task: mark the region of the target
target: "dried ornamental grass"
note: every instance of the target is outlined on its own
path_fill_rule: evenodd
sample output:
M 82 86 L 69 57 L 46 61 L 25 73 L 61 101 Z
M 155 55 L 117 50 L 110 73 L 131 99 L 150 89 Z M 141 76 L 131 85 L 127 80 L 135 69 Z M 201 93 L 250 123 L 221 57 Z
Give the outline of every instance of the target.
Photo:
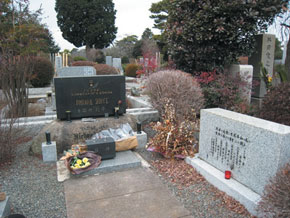
M 176 117 L 175 109 L 172 103 L 167 98 L 167 103 L 165 106 L 165 113 L 163 116 L 163 121 L 152 124 L 152 128 L 158 133 L 150 140 L 148 147 L 152 150 L 160 153 L 167 158 L 177 157 L 182 158 L 189 156 L 193 156 L 197 151 L 197 141 L 193 135 L 198 131 L 198 121 L 194 113 L 185 116 L 183 121 L 179 121 Z M 188 118 L 190 115 L 190 119 Z

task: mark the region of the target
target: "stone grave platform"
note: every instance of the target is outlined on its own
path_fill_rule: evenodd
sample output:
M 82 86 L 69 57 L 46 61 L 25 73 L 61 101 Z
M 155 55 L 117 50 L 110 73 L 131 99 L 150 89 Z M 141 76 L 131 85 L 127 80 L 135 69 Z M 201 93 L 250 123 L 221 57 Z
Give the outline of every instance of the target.
M 105 173 L 124 170 L 139 167 L 141 166 L 141 159 L 138 158 L 133 152 L 129 150 L 129 151 L 116 152 L 116 157 L 113 159 L 103 160 L 98 168 L 93 169 L 87 172 L 83 173 L 79 175 L 71 175 L 69 171 L 65 166 L 63 161 L 58 161 L 57 164 L 57 172 L 58 182 L 62 182 L 70 178 L 74 178 Z
M 0 202 L 0 216 L 1 218 L 10 215 L 10 210 L 11 208 L 9 195 L 8 197 L 7 195 L 5 200 Z
M 67 212 L 67 218 L 92 217 L 107 217 L 146 218 L 192 218 L 189 211 L 183 207 L 183 206 L 162 182 L 150 169 L 140 167 L 140 168 L 123 171 L 122 172 L 110 173 L 94 176 L 71 179 L 64 182 L 65 196 Z

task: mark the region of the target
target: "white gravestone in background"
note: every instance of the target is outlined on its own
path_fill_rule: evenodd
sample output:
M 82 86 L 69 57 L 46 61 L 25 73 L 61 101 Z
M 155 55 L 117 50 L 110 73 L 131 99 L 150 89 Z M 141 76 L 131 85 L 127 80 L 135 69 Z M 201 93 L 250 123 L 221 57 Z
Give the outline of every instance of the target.
M 231 74 L 235 76 L 239 74 L 244 84 L 244 87 L 240 87 L 240 90 L 241 94 L 247 101 L 249 104 L 251 101 L 252 84 L 253 74 L 253 66 L 249 65 L 231 65 L 229 70 Z
M 60 56 L 56 56 L 55 59 L 55 72 L 57 73 L 59 70 L 60 69 L 63 67 L 62 62 L 62 57 Z
M 119 73 L 119 74 L 123 75 L 124 71 L 123 73 L 123 70 L 121 62 L 121 58 L 113 58 L 113 67 L 116 68 Z
M 79 66 L 75 67 L 66 67 L 59 70 L 57 74 L 58 77 L 66 77 L 83 76 L 95 76 L 96 74 L 96 69 L 94 67 L 88 66 Z
M 112 66 L 112 56 L 106 56 L 106 64 L 110 66 Z

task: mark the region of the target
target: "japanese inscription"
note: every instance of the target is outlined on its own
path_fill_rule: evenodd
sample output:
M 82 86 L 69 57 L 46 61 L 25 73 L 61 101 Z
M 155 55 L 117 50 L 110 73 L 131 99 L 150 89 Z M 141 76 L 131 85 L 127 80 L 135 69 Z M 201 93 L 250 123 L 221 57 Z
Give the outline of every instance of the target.
M 213 158 L 222 163 L 230 167 L 231 169 L 238 168 L 238 169 L 244 166 L 246 162 L 247 157 L 246 156 L 247 148 L 250 142 L 248 137 L 247 139 L 247 137 L 230 130 L 222 128 L 216 126 L 214 132 L 215 130 L 215 133 L 213 137 L 211 137 L 211 141 L 210 154 Z

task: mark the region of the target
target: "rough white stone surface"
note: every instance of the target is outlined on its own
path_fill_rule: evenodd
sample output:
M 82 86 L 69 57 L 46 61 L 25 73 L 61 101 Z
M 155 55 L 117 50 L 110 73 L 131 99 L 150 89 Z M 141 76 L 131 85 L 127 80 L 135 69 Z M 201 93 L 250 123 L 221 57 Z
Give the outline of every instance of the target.
M 220 190 L 226 193 L 238 201 L 245 206 L 248 211 L 253 215 L 256 216 L 258 215 L 256 209 L 261 198 L 261 196 L 254 192 L 250 189 L 237 181 L 234 179 L 228 179 L 230 180 L 225 179 L 224 174 L 224 173 L 202 160 L 196 155 L 196 157 L 192 158 L 187 157 L 186 162 L 194 167 L 200 174 L 204 176 L 206 180 L 215 186 Z
M 276 174 L 276 172 L 288 162 L 290 158 L 290 127 L 272 122 L 237 113 L 217 108 L 215 109 L 207 109 L 201 110 L 200 138 L 199 141 L 199 152 L 200 158 L 222 171 L 228 170 L 232 171 L 233 178 L 251 189 L 255 192 L 261 195 L 270 178 Z
M 112 66 L 112 56 L 106 56 L 106 64 L 110 66 Z
M 42 143 L 42 150 L 43 162 L 56 162 L 57 160 L 56 141 L 52 141 L 51 144 L 48 144 L 45 142 Z
M 240 92 L 242 97 L 243 96 L 250 104 L 251 98 L 252 87 L 253 73 L 253 66 L 251 65 L 231 65 L 230 68 L 230 73 L 235 76 L 239 74 L 242 80 L 245 84 L 243 87 L 240 87 Z
M 142 130 L 140 134 L 139 134 L 136 132 L 134 132 L 134 134 L 137 138 L 138 144 L 138 148 L 145 148 L 147 143 L 147 134 L 143 131 Z
M 66 77 L 83 76 L 92 76 L 96 75 L 96 69 L 94 67 L 88 66 L 78 66 L 74 67 L 65 67 L 58 70 L 57 75 L 59 77 Z

